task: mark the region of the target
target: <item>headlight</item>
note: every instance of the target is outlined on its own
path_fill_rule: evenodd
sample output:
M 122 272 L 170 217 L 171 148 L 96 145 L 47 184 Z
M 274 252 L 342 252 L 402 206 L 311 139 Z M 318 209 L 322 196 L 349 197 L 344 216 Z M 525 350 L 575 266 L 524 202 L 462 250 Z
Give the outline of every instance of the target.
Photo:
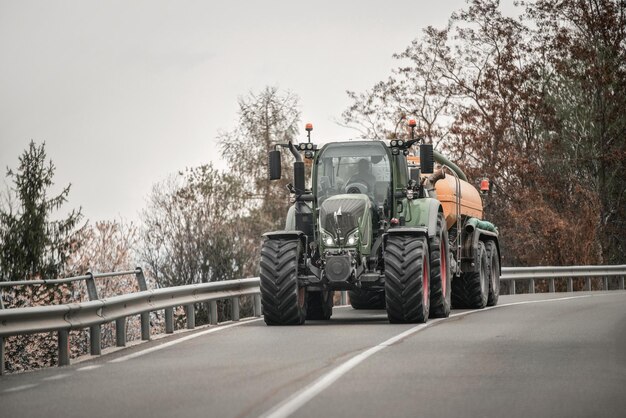
M 325 232 L 322 232 L 321 235 L 322 241 L 326 247 L 332 247 L 336 245 L 335 242 L 334 238 L 329 234 Z
M 359 240 L 358 231 L 359 233 L 358 229 L 348 235 L 346 242 L 346 245 L 349 246 L 356 246 Z

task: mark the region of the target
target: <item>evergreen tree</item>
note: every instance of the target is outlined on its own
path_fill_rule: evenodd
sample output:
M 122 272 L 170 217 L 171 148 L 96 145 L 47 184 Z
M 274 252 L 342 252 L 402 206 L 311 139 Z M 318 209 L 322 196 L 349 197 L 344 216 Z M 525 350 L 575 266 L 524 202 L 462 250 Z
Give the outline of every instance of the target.
M 7 169 L 7 177 L 13 179 L 13 188 L 8 192 L 15 194 L 16 207 L 10 204 L 0 208 L 0 281 L 31 279 L 38 277 L 49 279 L 55 278 L 62 274 L 67 257 L 80 243 L 76 240 L 75 229 L 82 216 L 80 209 L 72 211 L 67 217 L 56 220 L 50 220 L 52 214 L 66 202 L 70 189 L 70 184 L 54 197 L 48 197 L 48 190 L 52 186 L 55 167 L 52 162 L 46 160 L 45 143 L 38 145 L 31 141 L 28 148 L 19 158 L 19 165 L 16 171 Z

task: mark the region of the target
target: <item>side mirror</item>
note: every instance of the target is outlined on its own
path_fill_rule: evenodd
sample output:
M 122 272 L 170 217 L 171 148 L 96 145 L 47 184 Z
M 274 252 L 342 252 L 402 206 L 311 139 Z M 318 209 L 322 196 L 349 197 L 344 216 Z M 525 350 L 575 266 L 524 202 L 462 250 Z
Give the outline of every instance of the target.
M 420 164 L 421 172 L 425 174 L 432 174 L 434 170 L 434 159 L 433 148 L 432 144 L 421 144 L 420 147 Z
M 269 176 L 269 180 L 277 180 L 281 179 L 281 154 L 279 150 L 274 150 L 269 152 L 268 165 Z
M 294 168 L 294 183 L 296 194 L 303 194 L 305 190 L 305 167 L 304 162 L 300 161 L 296 161 L 293 166 Z
M 410 167 L 409 170 L 410 180 L 414 181 L 414 182 L 418 183 L 420 179 L 420 170 L 416 167 Z

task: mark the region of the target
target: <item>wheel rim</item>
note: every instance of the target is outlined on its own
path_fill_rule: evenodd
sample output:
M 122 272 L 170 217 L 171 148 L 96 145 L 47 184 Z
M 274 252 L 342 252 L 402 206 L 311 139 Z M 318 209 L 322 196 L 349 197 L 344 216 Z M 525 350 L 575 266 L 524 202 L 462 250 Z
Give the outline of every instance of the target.
M 427 259 L 425 255 L 423 258 L 422 288 L 423 298 L 423 306 L 426 307 L 428 306 L 429 298 L 429 276 L 428 272 Z
M 304 287 L 300 287 L 299 289 L 298 287 L 298 305 L 301 307 L 305 306 L 304 305 L 306 294 L 306 290 Z
M 447 252 L 445 247 L 445 243 L 442 241 L 440 245 L 440 275 L 442 283 L 442 291 L 445 299 L 447 292 L 446 294 L 447 286 Z

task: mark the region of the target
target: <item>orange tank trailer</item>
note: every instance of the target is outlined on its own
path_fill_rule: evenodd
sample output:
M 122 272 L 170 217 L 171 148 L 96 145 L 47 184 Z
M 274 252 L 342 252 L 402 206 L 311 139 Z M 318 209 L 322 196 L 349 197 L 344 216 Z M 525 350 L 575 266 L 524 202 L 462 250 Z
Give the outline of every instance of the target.
M 456 179 L 453 174 L 447 172 L 445 178 L 438 181 L 435 185 L 435 190 L 437 194 L 437 199 L 441 202 L 446 220 L 448 230 L 455 224 L 457 219 L 456 190 Z M 460 202 L 462 216 L 474 217 L 482 220 L 483 209 L 482 200 L 478 191 L 473 185 L 463 180 L 459 180 L 460 184 L 461 197 Z M 410 163 L 419 164 L 419 157 L 415 156 L 408 156 L 406 160 Z

